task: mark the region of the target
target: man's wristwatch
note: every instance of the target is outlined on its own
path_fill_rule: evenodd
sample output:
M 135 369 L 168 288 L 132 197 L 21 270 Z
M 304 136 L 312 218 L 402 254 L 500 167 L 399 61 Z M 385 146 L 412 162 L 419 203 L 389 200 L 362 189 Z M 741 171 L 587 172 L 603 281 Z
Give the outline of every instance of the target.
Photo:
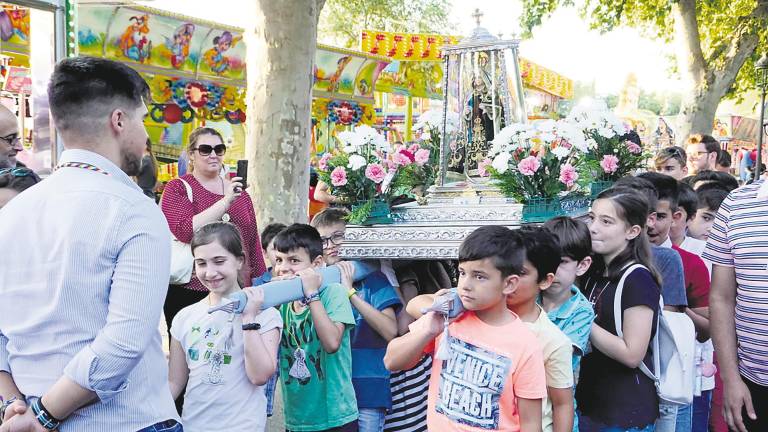
M 31 406 L 33 414 L 34 414 L 37 420 L 45 429 L 53 431 L 57 429 L 61 425 L 61 421 L 52 416 L 42 404 L 41 397 L 33 401 Z

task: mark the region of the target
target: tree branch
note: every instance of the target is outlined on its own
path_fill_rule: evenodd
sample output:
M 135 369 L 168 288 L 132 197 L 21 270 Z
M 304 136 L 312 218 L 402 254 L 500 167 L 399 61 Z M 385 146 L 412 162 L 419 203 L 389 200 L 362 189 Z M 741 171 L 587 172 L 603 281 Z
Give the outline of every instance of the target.
M 739 71 L 749 57 L 753 54 L 759 43 L 758 31 L 765 27 L 768 16 L 768 0 L 759 0 L 755 8 L 750 14 L 742 18 L 739 25 L 735 30 L 734 35 L 727 47 L 726 53 L 721 70 L 712 70 L 708 71 L 709 79 L 718 84 L 724 85 L 726 91 L 731 87 L 737 76 Z

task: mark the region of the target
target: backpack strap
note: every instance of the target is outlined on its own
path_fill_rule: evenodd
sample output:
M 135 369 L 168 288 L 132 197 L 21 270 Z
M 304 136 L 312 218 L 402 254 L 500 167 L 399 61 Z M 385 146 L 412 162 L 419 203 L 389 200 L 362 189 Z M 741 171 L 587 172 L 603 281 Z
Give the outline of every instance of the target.
M 646 267 L 640 264 L 633 264 L 626 267 L 618 283 L 614 299 L 614 313 L 615 329 L 618 337 L 623 338 L 622 323 L 623 325 L 623 317 L 621 303 L 624 285 L 627 277 L 635 270 L 640 268 L 648 270 Z M 658 320 L 657 321 L 657 335 L 651 339 L 654 367 L 657 368 L 660 363 L 659 353 Z M 658 388 L 658 378 L 647 366 L 643 360 L 638 367 L 643 373 L 654 381 Z M 663 309 L 663 300 L 660 299 L 660 304 Z M 661 308 L 659 312 L 659 318 L 661 315 Z

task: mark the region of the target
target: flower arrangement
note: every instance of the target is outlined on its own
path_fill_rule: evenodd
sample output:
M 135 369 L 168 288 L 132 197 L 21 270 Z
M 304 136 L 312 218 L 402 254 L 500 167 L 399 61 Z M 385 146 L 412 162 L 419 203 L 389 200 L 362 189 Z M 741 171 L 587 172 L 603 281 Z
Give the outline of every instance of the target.
M 429 153 L 429 159 L 421 165 L 421 169 L 414 171 L 414 185 L 422 185 L 425 189 L 433 185 L 438 173 L 439 167 L 440 147 L 443 122 L 443 115 L 442 110 L 428 110 L 419 115 L 418 121 L 413 127 L 413 131 L 420 132 L 420 140 L 419 147 L 423 154 L 428 151 Z M 446 113 L 446 132 L 450 134 L 456 131 L 459 125 L 459 115 L 450 111 Z
M 560 197 L 579 191 L 590 179 L 580 174 L 578 165 L 588 150 L 586 141 L 581 131 L 566 121 L 545 120 L 534 124 L 512 124 L 502 129 L 494 138 L 488 158 L 479 163 L 480 176 L 489 176 L 496 181 L 502 193 L 524 203 L 540 198 L 548 199 Z
M 649 156 L 640 145 L 626 140 L 625 136 L 629 131 L 623 122 L 604 107 L 591 108 L 575 107 L 569 115 L 567 120 L 581 130 L 590 150 L 585 156 L 583 174 L 591 176 L 598 180 L 605 181 L 614 181 L 629 174 L 642 166 L 644 162 Z
M 343 147 L 337 150 L 323 154 L 317 162 L 318 177 L 329 186 L 332 194 L 341 198 L 346 202 L 353 204 L 349 219 L 350 223 L 361 224 L 366 221 L 377 203 L 383 202 L 388 205 L 392 198 L 408 193 L 411 188 L 407 173 L 421 166 L 429 160 L 429 153 L 415 145 L 409 148 L 402 146 L 392 149 L 386 139 L 370 126 L 362 125 L 351 131 L 340 132 L 338 137 Z

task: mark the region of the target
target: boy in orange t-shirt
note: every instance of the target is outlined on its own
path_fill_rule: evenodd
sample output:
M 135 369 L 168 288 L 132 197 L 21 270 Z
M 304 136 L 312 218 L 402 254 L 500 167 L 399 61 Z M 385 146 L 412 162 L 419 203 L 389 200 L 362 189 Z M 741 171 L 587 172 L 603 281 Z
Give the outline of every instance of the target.
M 501 226 L 485 226 L 476 230 L 465 239 L 459 251 L 459 276 L 458 293 L 466 312 L 448 326 L 448 335 L 443 335 L 444 323 L 442 315 L 430 312 L 412 324 L 409 333 L 390 342 L 384 361 L 387 368 L 392 371 L 412 368 L 424 354 L 438 353 L 448 358 L 433 362 L 428 401 L 428 429 L 438 431 L 542 431 L 542 399 L 547 395 L 542 350 L 535 336 L 517 316 L 506 308 L 505 298 L 516 291 L 524 258 L 524 249 L 518 233 Z

